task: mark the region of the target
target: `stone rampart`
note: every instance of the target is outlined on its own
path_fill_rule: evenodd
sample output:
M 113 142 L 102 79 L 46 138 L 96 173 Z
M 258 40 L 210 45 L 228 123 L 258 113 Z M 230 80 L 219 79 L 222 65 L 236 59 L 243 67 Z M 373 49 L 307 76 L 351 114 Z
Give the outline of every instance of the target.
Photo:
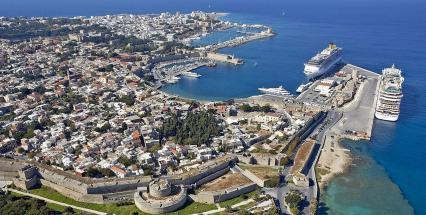
M 172 184 L 176 184 L 191 185 L 196 183 L 206 177 L 214 173 L 215 173 L 235 164 L 237 160 L 237 156 L 225 156 L 212 161 L 210 161 L 201 165 L 196 169 L 193 169 L 189 171 L 182 174 L 171 177 L 169 180 Z
M 0 177 L 2 171 L 7 171 L 8 175 L 17 176 L 19 169 L 27 165 L 35 166 L 36 173 L 32 170 L 26 173 L 22 172 L 23 176 L 27 176 L 36 175 L 36 181 L 59 192 L 64 195 L 79 201 L 95 203 L 126 201 L 132 198 L 131 192 L 136 192 L 138 187 L 147 187 L 152 178 L 146 176 L 128 177 L 120 179 L 119 178 L 103 179 L 96 179 L 81 177 L 54 168 L 37 162 L 29 161 L 25 162 L 21 161 L 0 159 L 0 168 Z M 170 182 L 175 185 L 183 185 L 202 184 L 219 177 L 229 170 L 229 166 L 234 165 L 238 158 L 228 155 L 203 164 L 199 168 L 191 170 L 185 173 L 171 177 Z M 23 186 L 32 185 L 33 180 L 29 181 L 31 184 L 25 184 L 25 181 L 15 181 Z
M 85 194 L 69 189 L 61 184 L 61 185 L 54 183 L 51 182 L 47 180 L 42 179 L 40 180 L 41 184 L 54 190 L 58 192 L 63 195 L 73 199 L 77 201 L 93 203 L 99 204 L 103 204 L 104 203 L 103 198 L 103 196 L 98 194 L 97 195 L 89 194 Z
M 263 187 L 264 187 L 267 180 L 264 180 L 260 178 L 248 170 L 244 170 L 239 167 L 240 166 L 237 166 L 233 167 L 242 174 L 253 182 L 257 184 L 258 186 Z
M 37 177 L 38 173 L 37 168 L 34 166 L 26 166 L 24 167 L 19 170 L 18 169 L 18 174 L 21 179 L 31 179 L 29 178 Z
M 207 176 L 199 180 L 195 183 L 197 187 L 209 182 L 217 178 L 218 178 L 228 172 L 230 168 L 228 165 L 226 168 L 219 170 L 218 171 Z
M 258 186 L 254 183 L 249 183 L 251 184 L 243 185 L 238 187 L 232 188 L 216 191 L 202 191 L 199 193 L 195 195 L 190 195 L 190 196 L 194 201 L 202 203 L 213 204 L 220 202 L 237 197 L 238 196 L 248 193 L 255 190 Z
M 23 165 L 20 163 L 10 159 L 0 158 L 0 180 L 7 180 L 5 181 L 14 180 L 12 179 L 18 177 L 18 171 L 25 165 Z
M 156 214 L 167 213 L 175 211 L 184 206 L 187 200 L 187 192 L 186 188 L 181 188 L 180 192 L 177 195 L 167 199 L 166 201 L 151 201 L 146 199 L 142 196 L 142 192 L 135 192 L 134 195 L 135 204 L 141 211 L 152 214 Z

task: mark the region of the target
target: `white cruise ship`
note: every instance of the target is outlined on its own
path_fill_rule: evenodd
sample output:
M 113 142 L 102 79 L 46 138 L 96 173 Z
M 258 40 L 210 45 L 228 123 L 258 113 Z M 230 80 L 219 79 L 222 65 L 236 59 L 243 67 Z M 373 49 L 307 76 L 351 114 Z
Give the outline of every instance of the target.
M 397 121 L 399 116 L 400 110 L 400 106 L 401 100 L 403 96 L 402 91 L 402 86 L 404 79 L 401 74 L 401 70 L 396 68 L 393 64 L 391 68 L 386 68 L 382 71 L 382 75 L 380 84 L 379 89 L 379 94 L 376 107 L 375 117 L 382 120 L 391 121 Z
M 328 47 L 313 57 L 306 63 L 305 62 L 304 72 L 308 78 L 308 79 L 312 79 L 321 75 L 327 72 L 332 68 L 338 63 L 341 61 L 342 57 L 342 48 L 337 47 L 334 43 L 330 43 Z
M 287 97 L 292 95 L 291 94 L 281 86 L 280 86 L 276 88 L 258 88 L 259 91 L 265 94 L 281 96 Z

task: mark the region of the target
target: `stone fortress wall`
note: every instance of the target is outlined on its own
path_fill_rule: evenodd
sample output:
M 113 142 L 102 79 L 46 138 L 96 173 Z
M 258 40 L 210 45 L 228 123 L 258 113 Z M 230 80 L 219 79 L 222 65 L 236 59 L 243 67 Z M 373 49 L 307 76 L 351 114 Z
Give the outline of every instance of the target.
M 235 166 L 234 168 L 243 175 L 249 179 L 253 182 L 255 183 L 260 187 L 264 187 L 266 182 L 269 180 L 264 180 L 260 178 L 248 170 L 245 170 L 239 167 L 240 166 Z
M 220 202 L 237 197 L 238 196 L 242 195 L 255 190 L 257 188 L 257 184 L 255 183 L 251 183 L 249 184 L 244 185 L 237 187 L 232 188 L 216 191 L 202 191 L 199 193 L 194 195 L 190 195 L 191 198 L 196 202 L 211 204 L 214 204 Z
M 228 155 L 208 162 L 200 165 L 200 166 L 187 172 L 177 175 L 170 177 L 169 180 L 172 184 L 179 185 L 179 184 L 186 185 L 200 185 L 209 181 L 216 179 L 211 174 L 214 174 L 218 177 L 222 175 L 218 174 L 215 174 L 219 172 L 223 175 L 226 171 L 224 169 L 229 169 L 229 167 L 234 165 L 238 160 L 236 156 L 230 156 Z
M 0 180 L 3 181 L 12 181 L 14 177 L 15 178 L 18 177 L 18 170 L 22 168 L 23 166 L 20 162 L 16 162 L 12 160 L 8 159 L 0 159 Z
M 26 190 L 33 188 L 41 184 L 57 191 L 63 195 L 74 199 L 78 201 L 101 204 L 114 202 L 133 201 L 134 194 L 139 187 L 147 187 L 152 178 L 145 176 L 121 178 L 101 179 L 95 179 L 80 177 L 37 162 L 26 162 L 0 158 L 0 164 L 5 164 L 0 167 L 0 172 L 8 172 L 12 173 L 14 183 L 20 188 Z M 169 181 L 174 185 L 194 185 L 195 187 L 208 182 L 226 173 L 237 161 L 237 157 L 228 155 L 212 161 L 202 164 L 197 168 L 181 174 L 170 177 Z M 24 169 L 28 165 L 33 166 L 33 169 Z
M 154 214 L 169 213 L 177 210 L 183 206 L 184 206 L 187 200 L 187 189 L 182 187 L 177 195 L 172 197 L 172 198 L 167 199 L 167 201 L 151 201 L 144 198 L 141 191 L 135 192 L 134 195 L 134 201 L 136 206 L 141 210 L 147 213 Z

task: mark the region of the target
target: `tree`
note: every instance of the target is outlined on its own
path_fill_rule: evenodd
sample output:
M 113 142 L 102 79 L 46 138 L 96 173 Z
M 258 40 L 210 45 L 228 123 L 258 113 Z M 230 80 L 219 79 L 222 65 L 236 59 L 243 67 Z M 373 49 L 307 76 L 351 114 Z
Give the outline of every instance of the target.
M 296 208 L 298 210 L 299 205 L 300 207 L 300 203 L 302 200 L 302 198 L 300 194 L 294 192 L 290 192 L 285 198 L 285 202 L 289 205 L 290 208 Z
M 111 127 L 112 126 L 108 123 L 103 124 L 101 127 L 96 127 L 95 130 L 96 131 L 100 133 L 106 133 Z
M 27 197 L 19 196 L 12 196 L 8 194 L 0 196 L 0 214 L 4 214 L 25 215 L 54 214 L 58 213 L 53 210 L 47 207 L 45 202 L 44 201 Z
M 71 207 L 66 207 L 63 212 L 65 214 L 74 214 L 75 212 L 73 208 Z
M 165 120 L 161 129 L 160 130 L 160 135 L 163 137 L 175 137 L 176 143 L 181 144 L 190 145 L 194 144 L 198 145 L 205 144 L 209 144 L 212 137 L 217 136 L 221 134 L 223 128 L 220 124 L 220 120 L 217 119 L 214 114 L 207 112 L 209 111 L 190 111 L 184 119 L 173 113 L 169 118 Z
M 289 157 L 287 156 L 283 157 L 280 159 L 280 165 L 283 166 L 290 164 L 289 163 Z
M 102 174 L 102 176 L 106 177 L 104 176 L 109 177 L 113 177 L 117 175 L 110 169 L 108 168 L 102 168 L 98 171 Z
M 119 99 L 119 101 L 124 103 L 129 106 L 133 106 L 136 100 L 135 101 L 135 96 L 133 95 L 124 95 L 125 96 L 121 96 Z
M 271 111 L 271 106 L 268 104 L 265 105 L 261 107 L 260 106 L 260 111 L 261 111 L 266 113 Z
M 25 152 L 25 150 L 21 147 L 19 147 L 16 149 L 17 153 L 21 154 Z
M 120 163 L 127 167 L 128 166 L 129 166 L 135 163 L 135 161 L 130 159 L 126 156 L 124 155 L 122 155 L 116 160 Z

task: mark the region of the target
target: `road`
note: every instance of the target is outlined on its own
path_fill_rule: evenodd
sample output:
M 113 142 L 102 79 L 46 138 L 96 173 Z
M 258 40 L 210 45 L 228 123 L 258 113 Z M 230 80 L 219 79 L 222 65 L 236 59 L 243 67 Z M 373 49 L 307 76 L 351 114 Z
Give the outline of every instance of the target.
M 312 137 L 316 135 L 316 143 L 314 146 L 314 156 L 312 156 L 308 162 L 309 169 L 308 167 L 306 174 L 311 182 L 312 182 L 308 188 L 298 187 L 293 184 L 289 183 L 283 186 L 278 187 L 274 188 L 265 188 L 261 189 L 267 194 L 275 198 L 279 201 L 281 212 L 287 212 L 284 202 L 284 198 L 290 190 L 296 190 L 300 192 L 305 195 L 308 202 L 313 198 L 317 198 L 318 191 L 318 187 L 316 182 L 315 169 L 315 164 L 319 156 L 319 153 L 323 145 L 325 138 L 325 136 L 330 128 L 334 126 L 342 117 L 342 113 L 334 110 L 330 110 L 322 123 L 317 125 L 315 129 L 312 131 L 308 137 Z M 303 210 L 303 214 L 309 214 L 309 207 L 305 207 Z M 283 175 L 287 175 L 286 172 L 287 168 L 284 168 Z
M 46 202 L 55 204 L 60 205 L 66 207 L 71 207 L 71 208 L 86 212 L 93 214 L 102 215 L 106 215 L 107 213 L 89 209 L 76 206 L 60 202 L 52 200 L 47 198 L 32 194 L 24 192 L 19 191 L 19 190 L 7 188 L 6 191 L 9 191 L 17 193 L 23 195 L 42 200 Z

